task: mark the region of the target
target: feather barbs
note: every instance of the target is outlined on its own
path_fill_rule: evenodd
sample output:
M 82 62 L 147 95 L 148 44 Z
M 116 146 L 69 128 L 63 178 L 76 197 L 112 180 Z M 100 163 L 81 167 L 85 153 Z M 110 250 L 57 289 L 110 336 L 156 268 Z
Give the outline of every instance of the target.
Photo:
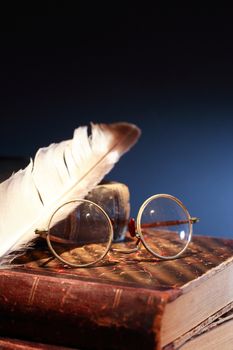
M 91 135 L 89 135 L 87 126 L 82 126 L 76 129 L 72 139 L 48 146 L 49 147 L 39 149 L 33 163 L 32 159 L 29 164 L 24 170 L 20 170 L 7 180 L 0 184 L 0 194 L 1 198 L 0 203 L 0 257 L 12 251 L 24 248 L 36 236 L 34 232 L 36 228 L 41 228 L 56 209 L 63 203 L 75 198 L 84 198 L 91 189 L 96 186 L 113 167 L 120 157 L 134 145 L 140 136 L 140 131 L 135 125 L 127 123 L 117 123 L 113 124 L 91 124 Z

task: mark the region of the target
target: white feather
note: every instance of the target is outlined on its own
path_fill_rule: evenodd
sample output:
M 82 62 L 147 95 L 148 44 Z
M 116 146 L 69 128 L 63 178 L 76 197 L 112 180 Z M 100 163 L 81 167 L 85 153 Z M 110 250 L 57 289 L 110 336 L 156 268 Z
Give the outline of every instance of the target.
M 121 155 L 127 151 L 137 140 L 140 134 L 139 129 L 134 125 L 126 123 L 118 123 L 114 124 L 92 124 L 92 134 L 88 138 L 87 126 L 77 128 L 74 133 L 73 139 L 56 144 L 53 144 L 48 147 L 39 149 L 33 161 L 23 170 L 19 171 L 4 182 L 0 184 L 0 255 L 1 258 L 10 252 L 24 248 L 31 240 L 35 238 L 35 229 L 43 229 L 53 212 L 63 203 L 71 199 L 78 198 L 84 198 L 87 193 L 102 180 L 103 177 L 110 171 Z

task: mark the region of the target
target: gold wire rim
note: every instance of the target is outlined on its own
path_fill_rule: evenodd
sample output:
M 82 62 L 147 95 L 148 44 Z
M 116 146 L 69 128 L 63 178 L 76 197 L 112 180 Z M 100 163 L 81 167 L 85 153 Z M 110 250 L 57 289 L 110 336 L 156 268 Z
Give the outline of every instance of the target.
M 67 265 L 74 267 L 86 267 L 91 266 L 97 263 L 103 259 L 107 254 L 110 249 L 113 239 L 113 227 L 110 219 L 108 215 L 102 207 L 101 207 L 97 204 L 89 200 L 83 199 L 75 199 L 66 202 L 59 206 L 54 212 L 50 218 L 48 225 L 48 229 L 46 235 L 46 240 L 49 248 L 51 252 L 58 260 Z M 80 202 L 92 204 L 100 210 L 107 220 L 109 227 L 110 230 L 109 235 L 109 239 L 108 243 L 104 252 L 99 258 L 92 262 L 83 264 L 78 264 L 72 263 L 64 259 L 60 256 L 57 254 L 52 245 L 49 237 L 50 235 L 50 225 L 52 220 L 54 216 L 60 208 L 67 204 L 73 203 L 75 202 Z
M 138 213 L 136 221 L 136 230 L 140 238 L 142 243 L 147 250 L 154 256 L 164 260 L 170 260 L 178 258 L 187 248 L 192 238 L 193 229 L 192 220 L 192 219 L 187 209 L 183 203 L 177 198 L 176 197 L 169 194 L 157 194 L 151 196 L 144 201 L 139 210 Z M 170 199 L 174 201 L 183 209 L 187 216 L 187 218 L 189 222 L 189 234 L 187 242 L 182 250 L 175 255 L 169 256 L 163 256 L 153 251 L 144 239 L 143 234 L 141 228 L 141 218 L 144 210 L 147 205 L 153 200 L 159 198 L 166 198 Z

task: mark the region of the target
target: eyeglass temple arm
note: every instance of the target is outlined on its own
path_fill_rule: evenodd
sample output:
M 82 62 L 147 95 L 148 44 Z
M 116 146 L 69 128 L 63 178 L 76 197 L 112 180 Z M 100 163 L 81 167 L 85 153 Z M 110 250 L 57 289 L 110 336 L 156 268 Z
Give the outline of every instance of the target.
M 188 220 L 179 220 L 161 221 L 157 221 L 150 223 L 141 225 L 142 228 L 159 227 L 167 226 L 178 225 L 187 223 L 191 222 L 190 223 L 194 224 L 198 222 L 199 222 L 199 218 L 195 217 L 192 217 Z M 128 229 L 131 236 L 133 237 L 137 236 L 136 229 L 135 221 L 132 217 L 129 221 L 128 225 Z
M 58 237 L 50 234 L 50 240 L 54 242 L 61 243 L 63 243 L 71 245 L 73 244 L 75 245 L 78 243 L 75 241 L 73 241 Z M 35 230 L 35 234 L 37 234 L 41 237 L 45 239 L 46 239 L 47 235 L 48 235 L 48 231 L 46 230 Z
M 146 224 L 142 224 L 141 226 L 142 228 L 157 227 L 169 226 L 178 225 L 189 223 L 189 222 L 193 224 L 198 222 L 199 220 L 200 219 L 196 217 L 192 217 L 188 220 L 179 220 L 161 221 L 157 221 L 150 223 Z
M 138 248 L 139 241 L 140 243 L 140 239 L 139 237 L 136 243 L 136 247 L 131 249 L 126 250 L 114 248 L 110 249 L 115 252 L 129 254 L 137 251 L 139 247 Z M 76 242 L 72 242 L 72 241 L 61 238 L 51 235 L 50 236 L 50 240 L 51 240 L 58 243 L 65 243 L 70 245 L 74 244 L 75 245 L 78 243 Z M 35 230 L 35 234 L 37 234 L 42 238 L 46 239 L 48 232 L 47 230 Z

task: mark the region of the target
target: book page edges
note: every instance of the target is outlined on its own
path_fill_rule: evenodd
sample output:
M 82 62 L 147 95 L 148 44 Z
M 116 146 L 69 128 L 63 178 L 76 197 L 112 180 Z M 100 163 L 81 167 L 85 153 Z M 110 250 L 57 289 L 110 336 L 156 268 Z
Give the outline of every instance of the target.
M 230 319 L 215 327 L 205 332 L 199 336 L 197 336 L 193 338 L 182 346 L 176 349 L 185 350 L 190 350 L 195 349 L 202 350 L 206 350 L 210 349 L 215 350 L 228 350 L 232 349 L 233 339 L 233 319 Z
M 223 323 L 233 319 L 233 302 L 232 302 L 214 314 L 212 315 L 199 325 L 177 339 L 171 344 L 173 349 L 178 349 L 185 344 L 185 343 L 193 338 L 198 336 L 218 326 Z M 165 346 L 164 350 L 167 350 Z
M 216 267 L 210 270 L 203 275 L 181 287 L 182 294 L 177 299 L 172 302 L 168 302 L 165 308 L 161 328 L 161 346 L 165 346 L 195 327 L 212 315 L 233 301 L 233 256 Z

